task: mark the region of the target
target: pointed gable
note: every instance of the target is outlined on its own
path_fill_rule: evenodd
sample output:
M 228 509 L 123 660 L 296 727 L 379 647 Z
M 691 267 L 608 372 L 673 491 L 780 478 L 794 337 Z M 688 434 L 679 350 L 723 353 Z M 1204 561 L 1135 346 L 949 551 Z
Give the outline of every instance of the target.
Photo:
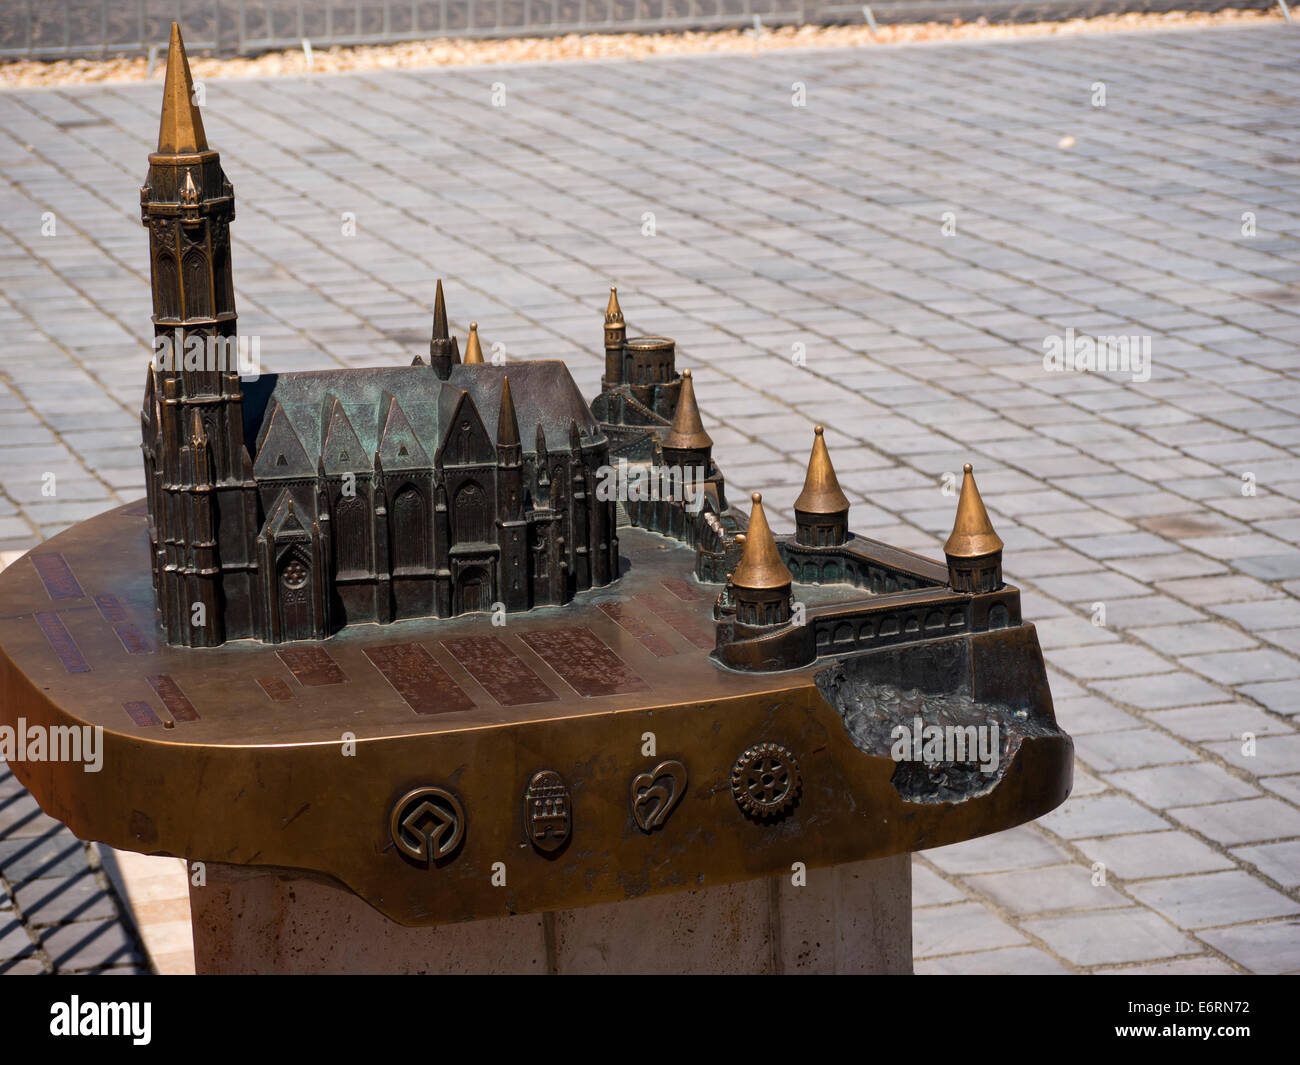
M 447 413 L 442 422 L 444 428 L 441 448 L 443 460 L 445 465 L 496 464 L 495 445 L 485 428 L 477 407 L 469 392 L 449 389 L 443 393 L 441 406 Z
M 315 468 L 281 405 L 277 402 L 273 402 L 270 414 L 264 423 L 254 464 L 254 474 L 259 479 L 281 479 L 291 477 L 314 477 Z
M 324 397 L 322 421 L 324 427 L 321 451 L 326 472 L 331 475 L 345 472 L 362 473 L 370 469 L 370 460 L 338 397 L 328 392 Z
M 379 449 L 382 466 L 386 469 L 421 468 L 428 469 L 431 465 L 428 455 L 420 443 L 405 412 L 394 396 L 385 392 L 380 406 Z
M 280 540 L 285 539 L 303 539 L 311 537 L 306 523 L 311 519 L 301 514 L 296 506 L 288 490 L 282 489 L 278 494 L 274 504 L 269 511 L 259 535 L 260 539 Z

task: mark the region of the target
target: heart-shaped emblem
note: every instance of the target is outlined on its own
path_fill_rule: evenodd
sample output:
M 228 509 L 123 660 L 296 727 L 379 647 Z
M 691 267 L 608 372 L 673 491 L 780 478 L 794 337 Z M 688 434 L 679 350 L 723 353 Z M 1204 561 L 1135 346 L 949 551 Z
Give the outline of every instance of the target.
M 642 772 L 633 778 L 631 785 L 632 814 L 639 828 L 648 833 L 663 824 L 684 793 L 687 782 L 687 770 L 682 762 L 675 760 L 666 760 L 648 772 Z

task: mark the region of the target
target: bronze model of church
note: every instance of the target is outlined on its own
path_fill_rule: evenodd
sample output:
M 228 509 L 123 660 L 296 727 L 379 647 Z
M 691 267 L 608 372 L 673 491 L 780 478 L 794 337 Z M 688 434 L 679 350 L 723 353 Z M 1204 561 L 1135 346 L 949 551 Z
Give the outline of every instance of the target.
M 450 331 L 439 281 L 428 357 L 409 366 L 271 374 L 243 383 L 236 365 L 188 356 L 192 337 L 229 345 L 236 335 L 229 226 L 234 217 L 234 192 L 206 139 L 178 32 L 168 60 L 160 134 L 141 195 L 142 219 L 150 232 L 155 337 L 187 350 L 150 367 L 142 414 L 153 582 L 163 632 L 169 644 L 208 648 L 248 637 L 271 643 L 325 639 L 348 625 L 560 605 L 620 578 L 619 525 L 637 526 L 695 547 L 694 580 L 717 586 L 715 660 L 740 670 L 777 670 L 806 665 L 816 658 L 1020 624 L 1018 592 L 1001 581 L 1001 549 L 967 464 L 946 566 L 850 533 L 848 500 L 838 483 L 820 426 L 816 431 L 793 537 L 774 537 L 756 492 L 749 517 L 732 509 L 700 415 L 690 371 L 676 370 L 674 341 L 664 337 L 628 338 L 616 291 L 611 290 L 604 323 L 605 367 L 600 395 L 588 406 L 562 361 L 542 360 L 495 365 L 484 360 L 474 325 L 463 357 Z

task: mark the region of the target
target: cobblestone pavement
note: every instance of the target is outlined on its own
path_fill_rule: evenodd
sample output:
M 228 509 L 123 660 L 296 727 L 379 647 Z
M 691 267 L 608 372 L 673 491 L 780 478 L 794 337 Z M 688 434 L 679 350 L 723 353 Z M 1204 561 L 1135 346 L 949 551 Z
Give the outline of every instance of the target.
M 1300 35 L 1280 28 L 600 63 L 209 83 L 204 120 L 237 192 L 236 273 L 242 332 L 258 336 L 272 370 L 405 362 L 427 342 L 434 277 L 447 277 L 449 309 L 462 336 L 471 317 L 510 358 L 566 357 L 588 395 L 598 388 L 604 286 L 617 281 L 630 329 L 676 336 L 735 496 L 759 488 L 788 528 L 815 421 L 822 422 L 859 532 L 936 556 L 954 514 L 944 478 L 971 461 L 1049 660 L 1058 716 L 1078 742 L 1074 797 L 1034 825 L 917 856 L 915 945 L 919 972 L 1279 972 L 1300 970 L 1300 360 Z M 0 550 L 18 550 L 141 490 L 137 414 L 148 356 L 147 244 L 135 204 L 160 106 L 156 85 L 0 95 Z M 113 921 L 89 887 L 81 850 L 0 779 L 0 960 Z M 1151 336 L 1151 374 L 1046 371 L 1043 339 L 1065 333 Z M 42 931 L 41 898 L 64 886 L 72 923 Z

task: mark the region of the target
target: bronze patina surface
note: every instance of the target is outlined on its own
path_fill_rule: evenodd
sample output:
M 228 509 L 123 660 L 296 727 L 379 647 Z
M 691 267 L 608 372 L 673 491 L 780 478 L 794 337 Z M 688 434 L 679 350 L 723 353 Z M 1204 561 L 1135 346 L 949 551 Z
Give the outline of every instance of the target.
M 711 626 L 713 590 L 688 577 L 695 553 L 644 530 L 623 529 L 624 573 L 615 589 L 586 591 L 573 603 L 492 624 L 488 615 L 354 627 L 325 643 L 274 647 L 247 640 L 197 652 L 155 640 L 143 651 L 119 638 L 122 625 L 154 631 L 145 517 L 138 503 L 110 512 L 59 535 L 0 574 L 0 683 L 4 724 L 104 726 L 103 768 L 90 774 L 78 762 L 14 762 L 13 770 L 47 810 L 81 836 L 124 849 L 211 861 L 315 870 L 333 876 L 399 923 L 422 924 L 562 908 L 788 872 L 795 861 L 812 868 L 940 845 L 1000 830 L 1039 816 L 1065 799 L 1071 782 L 1072 742 L 1056 728 L 1034 631 L 1029 625 L 822 660 L 814 666 L 780 673 L 737 673 L 722 669 L 680 629 Z M 958 721 L 943 703 L 964 696 L 979 721 L 1001 725 L 996 774 L 894 761 L 889 730 L 897 723 Z M 444 788 L 463 808 L 462 836 L 449 856 L 427 863 L 407 857 L 392 840 L 391 816 L 405 795 L 419 788 Z M 739 760 L 763 743 L 790 751 L 802 782 L 788 809 L 764 810 L 756 803 L 785 799 L 760 786 L 741 807 L 733 774 Z M 567 835 L 555 850 L 540 849 L 523 799 L 536 774 L 556 771 L 571 793 Z M 643 773 L 671 807 L 647 832 L 640 823 L 660 813 L 653 799 L 634 805 L 631 789 Z M 674 760 L 686 768 L 685 788 L 675 798 L 661 765 Z M 672 599 L 679 625 L 669 624 L 648 604 Z M 492 886 L 495 862 L 505 862 L 506 886 Z M 615 600 L 629 627 L 600 608 Z M 492 655 L 465 654 L 486 642 Z

